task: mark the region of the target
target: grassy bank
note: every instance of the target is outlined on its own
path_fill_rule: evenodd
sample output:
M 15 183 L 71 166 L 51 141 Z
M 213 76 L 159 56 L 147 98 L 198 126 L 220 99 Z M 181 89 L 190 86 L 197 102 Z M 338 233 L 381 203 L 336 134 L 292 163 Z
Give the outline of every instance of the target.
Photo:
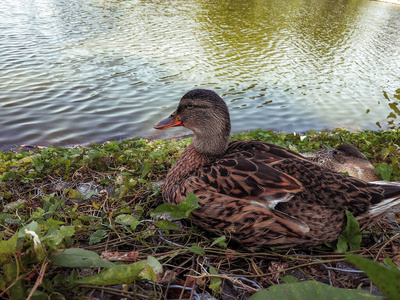
M 260 253 L 249 253 L 233 245 L 226 247 L 230 237 L 214 237 L 191 225 L 190 219 L 174 221 L 152 216 L 154 209 L 162 203 L 161 195 L 162 181 L 190 139 L 164 141 L 158 140 L 133 139 L 124 141 L 70 148 L 58 147 L 35 148 L 28 151 L 0 152 L 1 243 L 0 248 L 0 298 L 25 299 L 76 299 L 122 297 L 129 299 L 185 299 L 206 293 L 223 299 L 246 299 L 259 289 L 286 282 L 314 280 L 342 288 L 364 288 L 376 292 L 365 275 L 353 272 L 354 267 L 344 261 L 344 254 L 335 252 L 334 244 L 301 251 L 276 251 L 270 249 Z M 267 141 L 300 152 L 305 152 L 346 143 L 353 143 L 372 161 L 382 179 L 400 182 L 400 130 L 375 132 L 365 131 L 354 133 L 343 130 L 316 132 L 311 131 L 301 135 L 258 130 L 247 133 L 234 134 L 233 139 L 254 139 Z M 394 213 L 363 234 L 361 249 L 352 252 L 380 261 L 400 265 L 399 214 Z M 63 252 L 56 251 L 65 248 L 70 250 Z

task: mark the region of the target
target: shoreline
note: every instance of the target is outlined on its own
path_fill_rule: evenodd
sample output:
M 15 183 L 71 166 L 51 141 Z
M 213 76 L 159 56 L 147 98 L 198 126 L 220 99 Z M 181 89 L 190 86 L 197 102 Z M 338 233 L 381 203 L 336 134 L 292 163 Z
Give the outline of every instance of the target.
M 371 1 L 378 2 L 393 4 L 400 5 L 400 0 L 373 0 Z
M 95 141 L 78 144 L 70 144 L 68 143 L 64 144 L 60 143 L 52 144 L 47 144 L 45 143 L 41 145 L 37 144 L 28 144 L 14 145 L 10 147 L 0 147 L 0 152 L 27 152 L 51 147 L 58 148 L 87 148 L 93 144 L 101 146 L 111 142 L 115 142 L 120 143 L 124 141 L 138 139 L 145 139 L 149 141 L 161 140 L 165 141 L 170 140 L 180 140 L 188 138 L 194 137 L 194 133 L 188 133 L 186 134 L 174 135 L 170 136 L 160 137 L 156 137 L 152 136 L 146 137 L 141 136 L 109 139 Z M 250 130 L 236 131 L 231 133 L 231 137 L 242 134 L 248 134 L 253 132 L 262 131 L 270 132 L 276 134 L 292 134 L 301 136 L 305 136 L 310 133 L 317 134 L 333 132 L 340 130 L 348 131 L 349 133 L 358 134 L 365 132 L 379 132 L 392 131 L 393 129 L 370 130 L 366 129 L 355 130 L 351 130 L 344 128 L 339 128 L 316 130 L 310 129 L 306 131 L 296 132 L 277 131 L 266 129 L 259 128 Z

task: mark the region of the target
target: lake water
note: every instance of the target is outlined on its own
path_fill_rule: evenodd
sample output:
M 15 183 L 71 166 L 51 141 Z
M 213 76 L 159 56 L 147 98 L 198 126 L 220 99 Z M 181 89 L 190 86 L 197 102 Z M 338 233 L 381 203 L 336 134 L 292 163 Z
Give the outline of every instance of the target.
M 254 0 L 250 1 L 218 0 L 0 0 L 0 150 L 21 144 L 56 145 L 80 144 L 140 136 L 147 137 L 163 137 L 188 133 L 184 128 L 174 128 L 168 131 L 155 131 L 152 124 L 167 116 L 175 109 L 181 96 L 190 89 L 201 87 L 215 90 L 226 100 L 231 111 L 234 132 L 258 128 L 298 132 L 313 129 L 344 127 L 351 130 L 366 129 L 378 130 L 397 127 L 400 114 L 400 5 L 358 0 Z

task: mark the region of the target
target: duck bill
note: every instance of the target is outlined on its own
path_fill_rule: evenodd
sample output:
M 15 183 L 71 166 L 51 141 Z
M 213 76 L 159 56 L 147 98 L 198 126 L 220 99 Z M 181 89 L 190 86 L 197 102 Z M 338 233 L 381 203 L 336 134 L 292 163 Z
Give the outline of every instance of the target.
M 175 111 L 172 115 L 166 118 L 154 125 L 154 128 L 160 130 L 162 130 L 171 127 L 179 126 L 183 126 L 183 124 L 179 119 L 176 112 Z

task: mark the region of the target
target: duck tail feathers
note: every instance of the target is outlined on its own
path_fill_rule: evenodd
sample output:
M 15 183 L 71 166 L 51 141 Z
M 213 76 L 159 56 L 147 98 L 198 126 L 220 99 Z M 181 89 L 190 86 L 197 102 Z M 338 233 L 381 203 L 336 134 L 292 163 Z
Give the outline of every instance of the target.
M 384 191 L 384 195 L 385 199 L 378 203 L 372 205 L 369 212 L 372 216 L 378 216 L 384 214 L 392 208 L 396 206 L 400 206 L 400 182 L 377 181 L 373 181 L 375 182 L 370 182 L 371 184 L 380 186 Z
M 391 198 L 400 197 L 400 182 L 379 181 L 378 181 L 373 181 L 375 182 L 370 182 L 371 184 L 380 186 L 384 191 L 384 196 L 386 199 L 386 200 L 382 202 L 385 202 Z
M 369 214 L 372 216 L 381 216 L 383 215 L 391 209 L 397 206 L 400 206 L 400 194 L 399 196 L 391 198 L 386 199 L 383 201 L 372 206 L 371 207 L 369 210 Z

